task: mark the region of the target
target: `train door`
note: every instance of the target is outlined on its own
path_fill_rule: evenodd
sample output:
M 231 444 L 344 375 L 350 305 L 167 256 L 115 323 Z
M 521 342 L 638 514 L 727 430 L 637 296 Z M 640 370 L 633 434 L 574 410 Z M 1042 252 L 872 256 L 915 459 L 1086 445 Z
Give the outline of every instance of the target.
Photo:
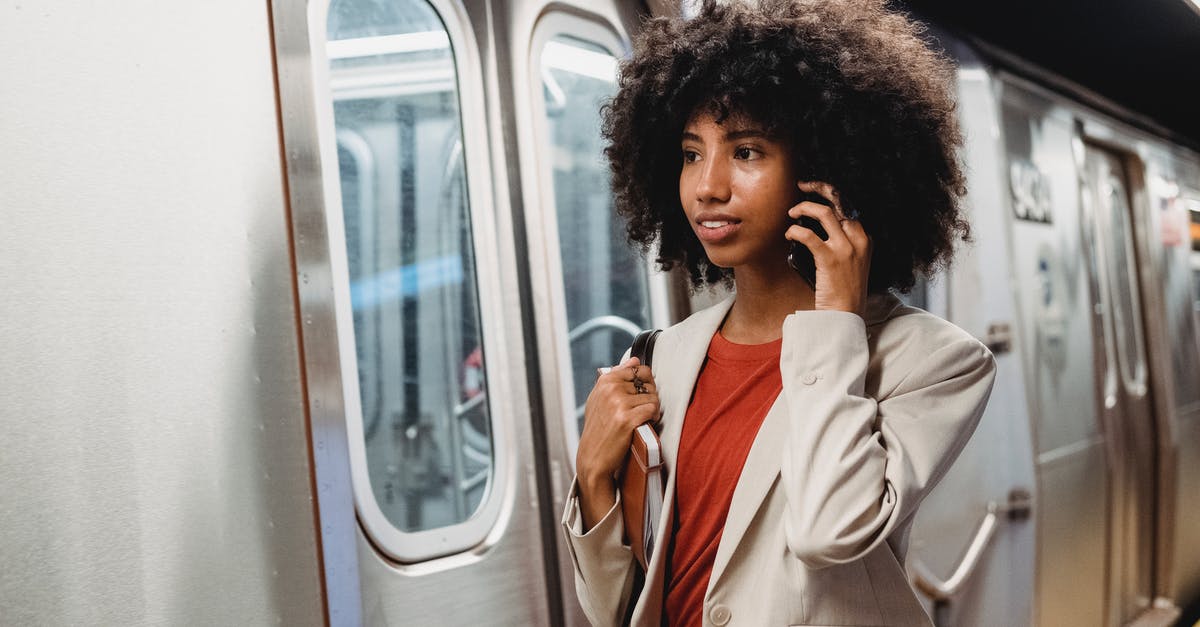
M 275 2 L 273 16 L 310 410 L 329 622 L 335 625 L 551 624 L 543 540 L 542 505 L 537 497 L 533 430 L 525 381 L 520 304 L 510 286 L 519 269 L 506 205 L 496 193 L 496 129 L 488 123 L 488 95 L 478 19 L 452 0 L 314 0 L 308 3 Z
M 1138 260 L 1135 253 L 1135 231 L 1132 210 L 1129 162 L 1116 152 L 1088 142 L 1082 146 L 1081 192 L 1084 238 L 1090 250 L 1089 261 L 1094 276 L 1092 301 L 1101 323 L 1097 335 L 1097 380 L 1101 422 L 1107 435 L 1111 483 L 1109 493 L 1109 624 L 1126 624 L 1150 608 L 1153 597 L 1152 580 L 1154 549 L 1156 476 L 1155 467 L 1155 416 L 1149 393 L 1146 345 L 1140 298 Z
M 584 406 L 599 367 L 614 365 L 641 329 L 670 325 L 669 282 L 666 276 L 652 271 L 645 258 L 626 242 L 624 220 L 614 213 L 601 132 L 601 106 L 616 93 L 618 61 L 629 53 L 629 28 L 638 22 L 628 6 L 609 2 L 569 3 L 511 2 L 514 100 L 520 132 L 521 181 L 536 324 L 538 379 L 534 387 L 541 392 L 553 510 L 557 522 L 574 469 L 575 454 L 584 418 Z M 552 538 L 558 553 L 557 575 L 566 624 L 587 624 L 576 600 L 572 567 L 562 534 L 556 527 Z
M 1159 145 L 1139 150 L 1139 158 L 1145 162 L 1144 203 L 1134 205 L 1139 244 L 1138 255 L 1153 282 L 1142 284 L 1152 394 L 1158 418 L 1158 491 L 1155 562 L 1154 566 L 1155 606 L 1167 612 L 1183 607 L 1194 623 L 1200 610 L 1200 526 L 1194 523 L 1200 516 L 1200 375 L 1200 254 L 1200 163 L 1195 156 Z
M 1074 151 L 1075 128 L 1072 114 L 1041 93 L 1009 79 L 1000 83 L 1000 118 L 1004 148 L 1001 172 L 1006 180 L 1014 294 L 1018 303 L 1016 343 L 1020 348 L 1033 440 L 1036 552 L 1033 623 L 1044 627 L 1106 625 L 1104 607 L 1109 596 L 1107 580 L 1111 482 L 1109 473 L 1116 445 L 1102 418 L 1095 363 L 1105 355 L 1102 340 L 1092 330 L 1102 328 L 1091 299 L 1096 290 L 1087 260 L 1091 230 L 1080 227 L 1083 216 Z

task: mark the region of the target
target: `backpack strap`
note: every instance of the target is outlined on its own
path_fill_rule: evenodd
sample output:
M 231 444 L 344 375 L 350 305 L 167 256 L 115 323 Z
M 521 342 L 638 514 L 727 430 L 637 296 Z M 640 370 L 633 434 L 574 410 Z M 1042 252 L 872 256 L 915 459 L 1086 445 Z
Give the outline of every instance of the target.
M 637 357 L 642 365 L 651 366 L 651 362 L 653 354 L 653 350 L 657 337 L 661 333 L 661 329 L 641 331 L 635 338 L 631 347 L 631 357 Z

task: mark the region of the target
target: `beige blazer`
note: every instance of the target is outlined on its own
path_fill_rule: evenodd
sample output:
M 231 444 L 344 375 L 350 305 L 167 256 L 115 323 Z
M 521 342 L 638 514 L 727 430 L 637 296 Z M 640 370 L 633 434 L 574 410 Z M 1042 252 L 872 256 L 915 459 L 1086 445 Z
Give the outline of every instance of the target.
M 757 627 L 795 625 L 915 626 L 932 624 L 907 579 L 904 564 L 909 533 L 917 506 L 946 472 L 971 435 L 983 411 L 993 383 L 995 362 L 987 348 L 956 326 L 888 295 L 870 297 L 866 317 L 843 312 L 799 311 L 785 318 L 780 362 L 783 390 L 761 425 L 736 486 L 704 599 L 704 625 Z M 711 339 L 734 301 L 731 297 L 665 330 L 656 341 L 653 365 L 663 411 L 661 433 L 667 480 L 664 509 L 658 527 L 660 539 L 632 613 L 633 626 L 660 625 L 675 498 L 674 465 L 684 417 Z M 592 625 L 617 625 L 628 615 L 636 562 L 625 544 L 619 503 L 587 533 L 582 533 L 576 485 L 573 481 L 562 522 L 575 569 L 576 591 Z

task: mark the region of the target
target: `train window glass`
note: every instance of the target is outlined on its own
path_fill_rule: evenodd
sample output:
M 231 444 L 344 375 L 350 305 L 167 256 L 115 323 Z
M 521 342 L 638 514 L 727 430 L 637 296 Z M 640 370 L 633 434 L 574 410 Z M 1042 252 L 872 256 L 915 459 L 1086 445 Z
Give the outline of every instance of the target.
M 542 161 L 552 182 L 571 361 L 573 403 L 568 403 L 567 427 L 574 443 L 582 427 L 584 402 L 594 382 L 597 367 L 614 365 L 638 331 L 649 326 L 650 313 L 646 266 L 625 239 L 624 222 L 615 215 L 600 131 L 600 108 L 616 91 L 617 58 L 608 47 L 584 38 L 559 34 L 549 38 L 540 52 L 543 103 L 547 132 L 543 134 Z
M 1140 306 L 1137 300 L 1137 268 L 1133 249 L 1134 245 L 1128 197 L 1120 163 L 1114 160 L 1109 164 L 1110 174 L 1101 187 L 1103 210 L 1107 210 L 1112 245 L 1109 255 L 1109 267 L 1110 285 L 1113 292 L 1114 325 L 1117 331 L 1117 358 L 1123 381 L 1133 390 L 1138 389 L 1144 384 L 1144 363 L 1140 313 Z
M 342 205 L 342 213 L 366 472 L 372 504 L 395 530 L 409 534 L 452 526 L 470 519 L 486 503 L 494 472 L 492 422 L 484 376 L 484 357 L 455 59 L 447 30 L 435 10 L 424 1 L 335 0 L 329 7 L 326 35 Z

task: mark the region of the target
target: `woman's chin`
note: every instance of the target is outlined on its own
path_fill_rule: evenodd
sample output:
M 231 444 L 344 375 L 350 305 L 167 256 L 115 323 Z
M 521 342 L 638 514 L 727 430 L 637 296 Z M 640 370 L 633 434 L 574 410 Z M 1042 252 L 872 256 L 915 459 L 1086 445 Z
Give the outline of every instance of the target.
M 713 254 L 710 251 L 707 255 L 710 263 L 715 266 L 725 269 L 731 269 L 739 265 L 741 265 L 740 260 L 729 255 Z

